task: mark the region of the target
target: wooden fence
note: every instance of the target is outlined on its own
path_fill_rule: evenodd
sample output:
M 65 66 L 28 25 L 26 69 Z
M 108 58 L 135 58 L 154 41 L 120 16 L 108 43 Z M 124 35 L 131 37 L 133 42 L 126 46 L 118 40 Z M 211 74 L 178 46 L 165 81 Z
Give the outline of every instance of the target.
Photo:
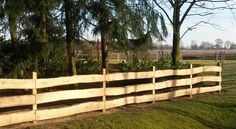
M 221 74 L 222 70 L 221 66 L 205 66 L 192 68 L 192 64 L 190 69 L 174 70 L 157 70 L 153 67 L 153 71 L 143 72 L 138 72 L 116 73 L 106 74 L 106 70 L 103 70 L 103 74 L 89 75 L 80 75 L 65 77 L 38 79 L 36 73 L 33 73 L 33 79 L 0 79 L 0 90 L 14 90 L 18 89 L 30 91 L 29 94 L 13 96 L 4 96 L 0 97 L 0 126 L 5 126 L 13 124 L 28 122 L 32 122 L 36 123 L 37 121 L 68 116 L 80 113 L 99 110 L 105 111 L 107 109 L 113 108 L 128 104 L 148 102 L 154 102 L 162 100 L 166 100 L 182 96 L 190 96 L 201 93 L 219 91 L 221 90 L 221 80 L 222 82 Z M 78 88 L 66 90 L 62 88 L 62 90 L 42 90 L 45 89 L 52 88 L 59 89 L 64 86 L 68 85 L 75 88 L 78 83 L 86 85 L 82 89 Z M 213 82 L 215 85 L 207 86 L 198 85 L 204 82 Z M 95 83 L 100 83 L 99 87 L 94 88 L 94 87 L 87 88 L 88 85 L 92 85 Z M 119 86 L 111 86 L 118 82 L 124 82 Z M 73 100 L 76 101 L 69 104 L 63 104 L 69 100 Z M 57 103 L 61 106 L 48 106 L 52 103 Z M 133 80 L 134 84 L 122 84 Z M 29 108 L 22 108 L 28 104 Z M 206 75 L 213 72 L 215 74 Z M 15 108 L 19 109 L 17 111 L 13 110 Z M 78 102 L 75 100 L 81 100 Z

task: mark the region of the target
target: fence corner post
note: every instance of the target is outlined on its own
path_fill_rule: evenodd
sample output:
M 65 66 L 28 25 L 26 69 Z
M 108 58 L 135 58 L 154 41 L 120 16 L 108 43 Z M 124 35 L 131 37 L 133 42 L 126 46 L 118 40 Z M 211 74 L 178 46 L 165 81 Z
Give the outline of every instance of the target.
M 37 108 L 37 84 L 36 86 L 37 82 L 36 83 L 37 79 L 37 73 L 36 72 L 32 72 L 32 78 L 34 82 L 34 88 L 32 89 L 32 93 L 34 96 L 34 103 L 32 107 L 35 117 L 34 121 L 33 122 L 34 124 L 37 123 L 37 114 L 36 116 Z
M 102 97 L 103 103 L 103 112 L 107 111 L 106 110 L 106 69 L 103 69 L 103 85 L 102 83 L 103 87 L 103 99 Z
M 222 65 L 220 61 L 219 63 L 218 61 L 217 66 L 221 67 L 221 71 L 217 73 L 217 77 L 218 75 L 221 79 L 220 80 L 222 80 Z M 220 88 L 219 87 L 219 92 L 221 92 L 222 86 L 221 85 L 221 81 L 219 81 L 218 84 L 218 85 Z
M 153 102 L 154 104 L 156 100 L 155 95 L 155 90 L 156 86 L 155 82 L 156 76 L 155 74 L 156 70 L 155 66 L 153 66 L 153 79 L 152 77 L 153 89 L 152 93 L 153 95 Z
M 193 66 L 194 65 L 190 64 L 190 98 L 192 98 L 192 91 L 193 77 Z

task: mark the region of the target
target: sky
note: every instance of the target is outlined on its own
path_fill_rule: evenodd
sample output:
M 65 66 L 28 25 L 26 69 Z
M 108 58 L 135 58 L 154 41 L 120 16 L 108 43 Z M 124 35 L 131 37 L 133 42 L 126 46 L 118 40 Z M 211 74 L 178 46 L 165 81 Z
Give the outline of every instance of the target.
M 236 43 L 236 19 L 231 11 L 227 10 L 222 11 L 222 10 L 217 12 L 216 13 L 214 16 L 206 17 L 207 18 L 199 17 L 193 17 L 185 20 L 183 25 L 182 26 L 181 31 L 182 35 L 186 29 L 191 26 L 195 23 L 199 22 L 201 20 L 209 21 L 218 25 L 219 26 L 218 29 L 215 28 L 209 25 L 205 25 L 203 24 L 199 26 L 195 29 L 186 33 L 186 34 L 182 39 L 182 41 L 185 46 L 187 45 L 189 46 L 190 45 L 192 40 L 194 40 L 199 44 L 203 41 L 208 41 L 211 43 L 215 43 L 215 40 L 219 38 L 223 40 L 224 41 L 229 40 L 235 43 Z M 166 39 L 166 42 L 162 42 L 165 44 L 172 44 L 172 32 L 170 24 L 167 22 L 168 29 L 169 35 Z

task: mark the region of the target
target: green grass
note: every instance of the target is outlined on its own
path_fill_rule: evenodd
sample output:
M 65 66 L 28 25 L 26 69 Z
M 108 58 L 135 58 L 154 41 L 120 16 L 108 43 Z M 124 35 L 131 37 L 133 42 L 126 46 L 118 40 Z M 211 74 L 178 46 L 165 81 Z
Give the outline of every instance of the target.
M 146 104 L 149 106 L 127 106 L 129 107 L 110 114 L 105 114 L 97 116 L 93 116 L 76 120 L 69 121 L 66 122 L 41 125 L 34 127 L 28 127 L 34 129 L 56 128 L 67 129 L 236 129 L 236 61 L 226 61 L 223 67 L 224 67 L 222 77 L 223 75 L 223 83 L 222 81 L 223 91 L 220 93 L 213 93 L 200 95 L 196 95 L 191 99 L 187 98 L 181 99 L 176 99 L 171 101 L 157 102 L 154 104 Z

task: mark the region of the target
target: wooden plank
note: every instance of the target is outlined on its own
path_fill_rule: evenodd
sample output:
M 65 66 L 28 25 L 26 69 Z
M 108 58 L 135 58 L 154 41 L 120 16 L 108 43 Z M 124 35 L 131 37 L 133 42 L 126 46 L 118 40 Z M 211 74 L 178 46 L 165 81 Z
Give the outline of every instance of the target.
M 222 68 L 218 66 L 201 66 L 203 67 L 199 67 L 193 68 L 193 74 L 196 74 L 204 72 L 221 72 L 222 70 Z
M 22 112 L 16 113 L 5 114 L 1 114 L 0 117 L 0 126 L 4 126 L 14 124 L 20 123 L 33 121 L 34 119 L 34 111 L 26 111 Z
M 97 89 L 92 89 L 76 90 L 71 90 L 59 91 L 46 93 L 42 93 L 37 95 L 37 103 L 42 104 L 40 103 L 45 103 L 59 101 L 64 100 L 77 99 L 86 98 L 99 97 L 103 96 L 103 89 L 101 88 L 95 88 Z
M 222 81 L 221 77 L 217 76 L 200 76 L 198 77 L 194 77 L 192 83 L 194 84 L 202 82 L 221 82 Z
M 183 90 L 179 90 L 165 93 L 157 94 L 156 95 L 156 101 L 165 100 L 166 100 L 178 97 L 189 95 L 189 89 L 181 89 Z
M 81 83 L 89 83 L 98 82 L 102 82 L 103 76 L 101 75 L 74 75 L 76 76 L 62 77 L 55 78 L 41 79 L 37 79 L 37 88 L 45 88 L 57 86 L 66 85 Z
M 192 74 L 196 74 L 204 72 L 204 67 L 195 67 L 194 69 L 193 67 L 193 71 Z
M 185 75 L 189 75 L 190 73 L 190 69 L 183 69 L 179 70 L 157 70 L 156 73 L 156 77 L 163 77 L 167 76 L 180 75 L 178 76 Z
M 153 84 L 151 83 L 147 83 L 149 84 L 142 84 L 134 85 L 130 85 L 123 87 L 110 87 L 106 88 L 106 95 L 111 96 L 121 95 L 126 94 L 134 93 L 135 92 L 148 91 L 153 89 Z
M 124 80 L 139 79 L 152 78 L 153 76 L 153 72 L 151 71 L 147 72 L 134 72 L 118 73 L 112 73 L 107 75 L 107 81 L 115 81 Z
M 204 66 L 204 72 L 221 72 L 222 70 L 222 68 L 218 66 Z
M 149 102 L 153 101 L 153 95 L 151 94 L 149 95 L 135 96 L 131 96 L 117 99 L 113 100 L 110 100 L 106 102 L 107 109 L 108 108 L 112 108 L 121 106 L 129 104 L 138 103 Z
M 0 108 L 11 107 L 17 106 L 30 105 L 34 104 L 34 95 L 25 95 L 21 96 L 17 96 L 5 97 L 0 97 Z
M 34 87 L 34 83 L 33 79 L 0 79 L 0 89 L 33 89 Z
M 218 91 L 222 88 L 218 85 L 216 86 L 209 87 L 205 87 L 193 88 L 192 90 L 192 94 L 197 94 L 211 92 Z
M 92 111 L 98 110 L 102 110 L 103 108 L 103 102 L 88 102 L 86 103 L 85 103 L 74 105 L 73 106 L 57 108 L 53 109 L 49 109 L 37 110 L 37 120 L 43 120 L 62 117 L 73 115 L 80 113 Z
M 191 79 L 190 78 L 186 78 L 186 79 L 170 80 L 169 80 L 161 82 L 157 82 L 156 84 L 156 88 L 155 89 L 157 90 L 167 88 L 173 87 L 184 86 L 192 84 L 191 83 Z

